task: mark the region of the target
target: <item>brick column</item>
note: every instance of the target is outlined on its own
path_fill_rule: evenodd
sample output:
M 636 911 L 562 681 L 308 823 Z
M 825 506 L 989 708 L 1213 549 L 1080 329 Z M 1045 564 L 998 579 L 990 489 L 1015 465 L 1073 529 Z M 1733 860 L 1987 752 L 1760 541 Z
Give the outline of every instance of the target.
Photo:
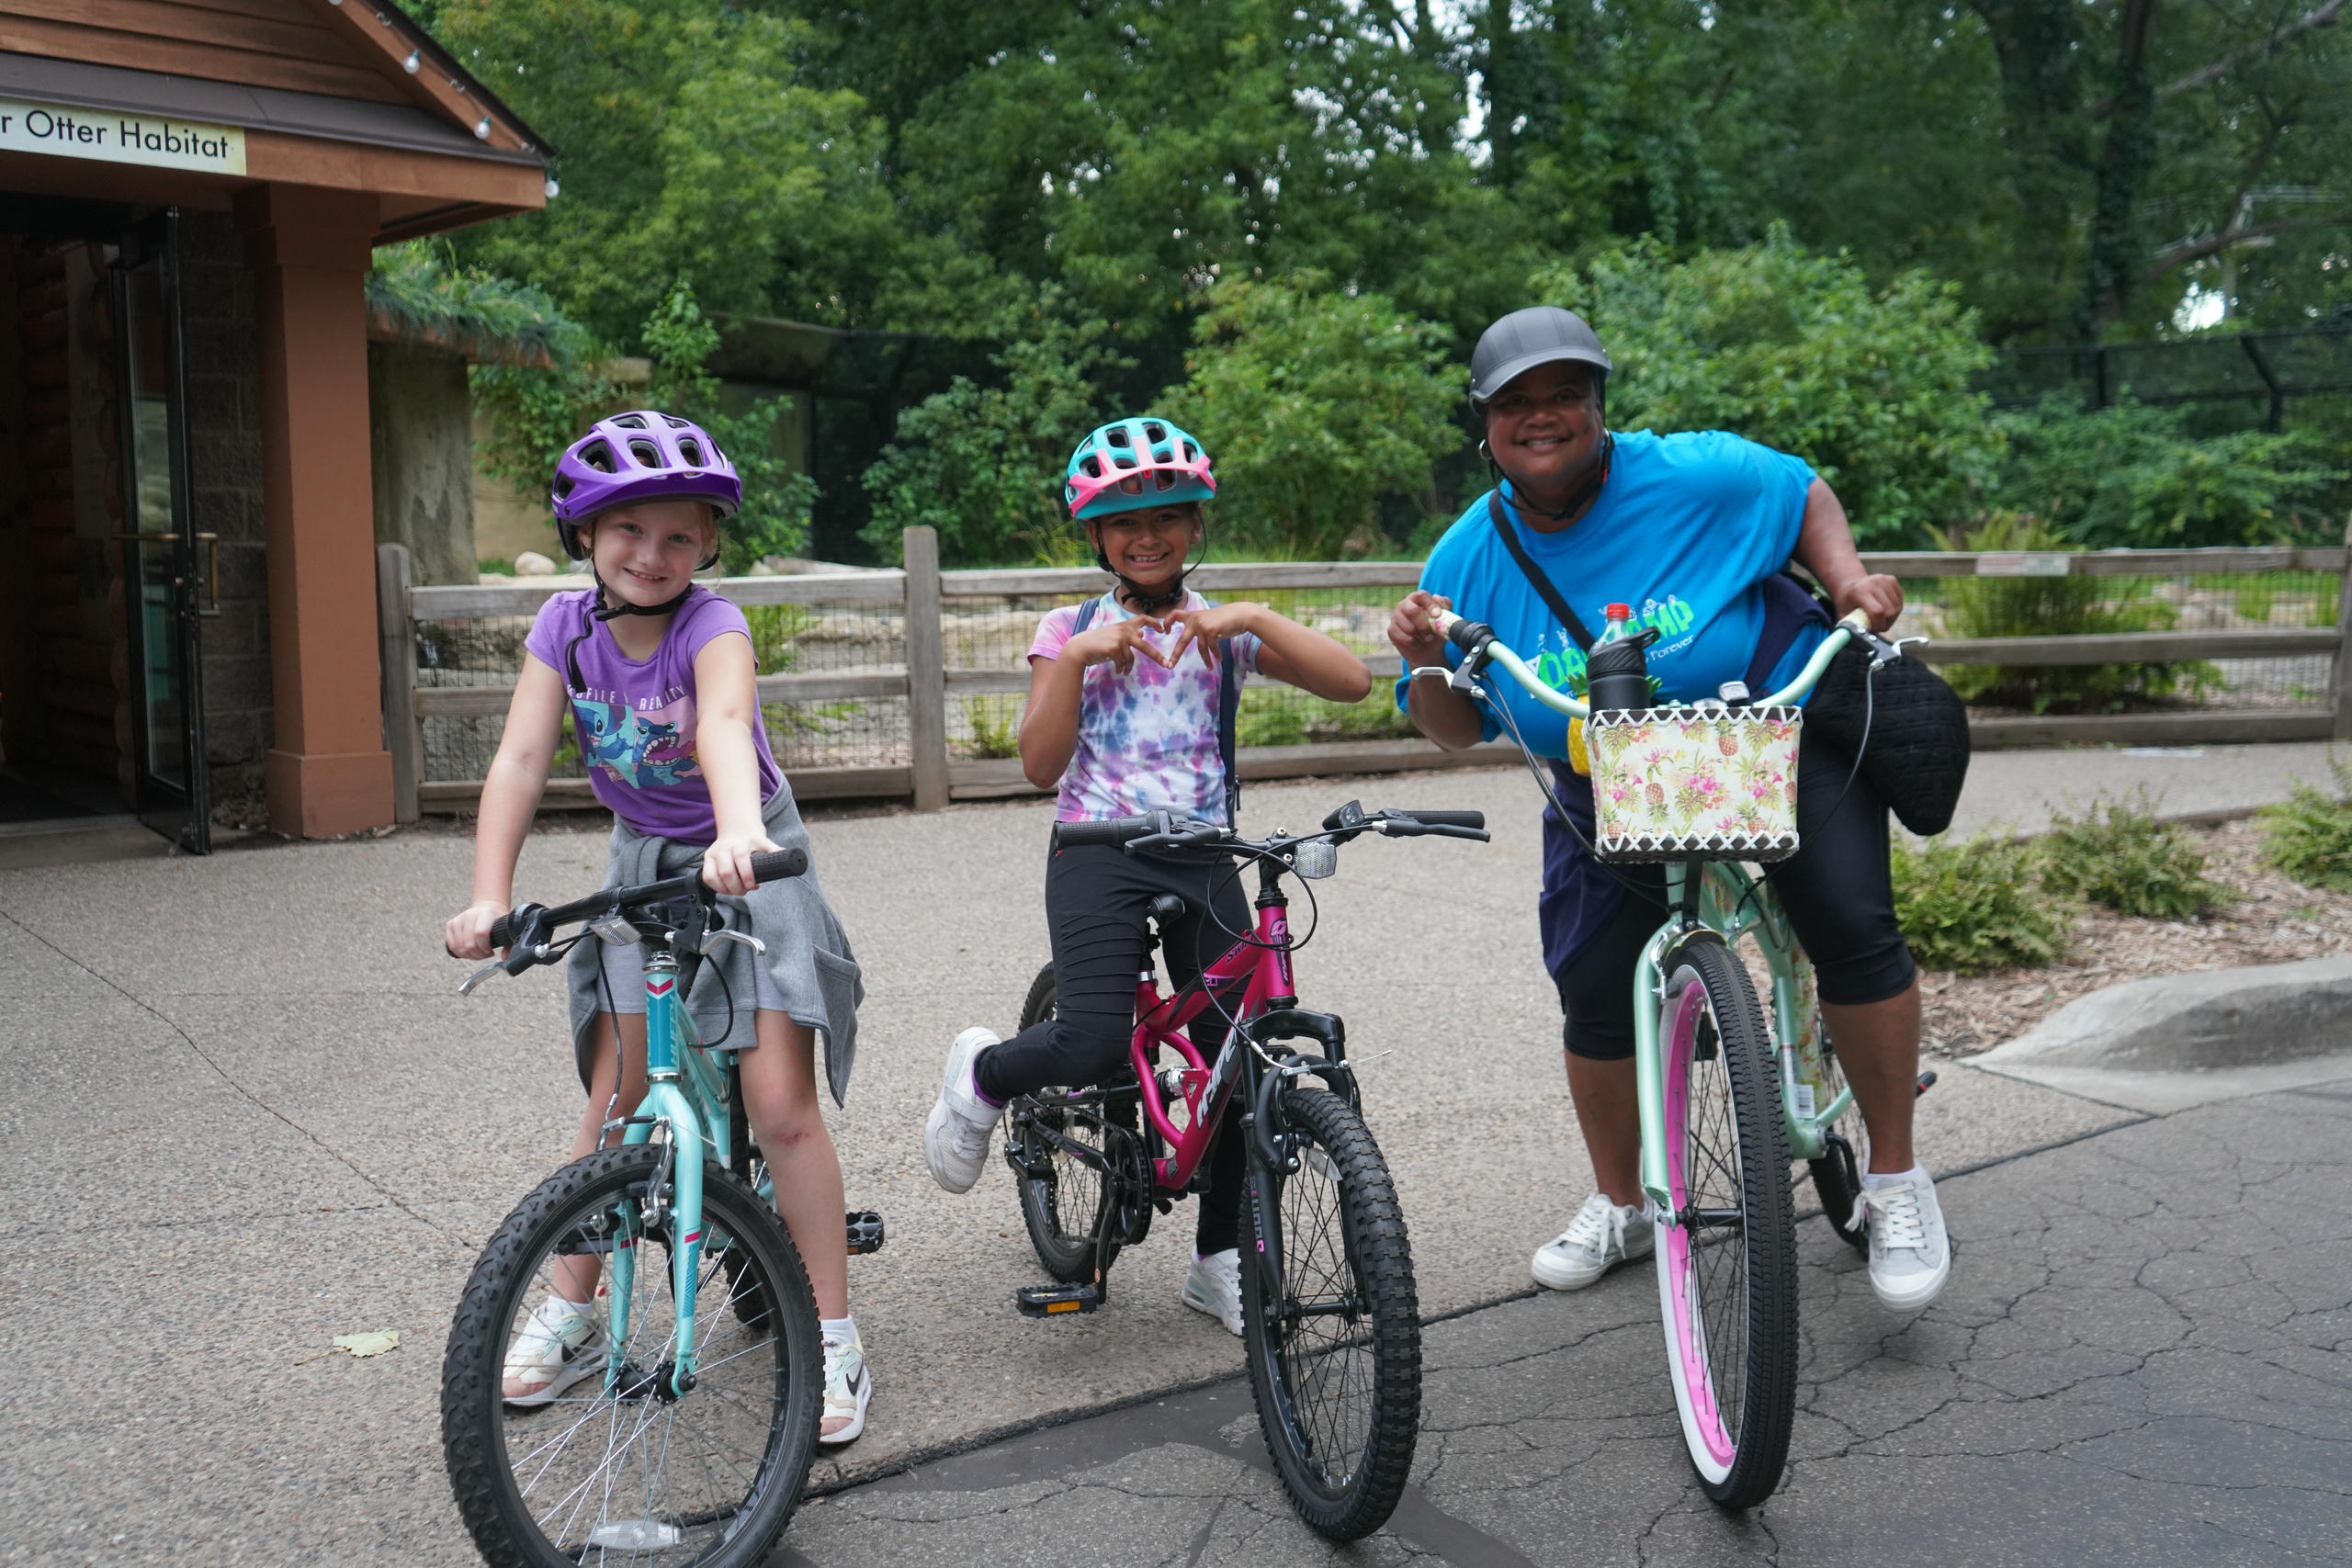
M 366 195 L 272 185 L 241 197 L 236 212 L 255 283 L 259 333 L 260 402 L 275 742 L 266 756 L 266 783 L 270 827 L 296 837 L 327 837 L 394 821 L 390 757 L 382 746 L 375 604 L 372 495 L 363 282 L 378 222 L 377 203 Z

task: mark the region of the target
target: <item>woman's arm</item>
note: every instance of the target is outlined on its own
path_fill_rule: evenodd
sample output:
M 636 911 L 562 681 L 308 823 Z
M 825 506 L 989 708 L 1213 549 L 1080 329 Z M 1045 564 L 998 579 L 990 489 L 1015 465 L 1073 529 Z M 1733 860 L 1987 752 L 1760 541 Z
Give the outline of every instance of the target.
M 525 660 L 496 754 L 486 774 L 477 824 L 471 904 L 445 926 L 445 942 L 451 952 L 463 958 L 486 958 L 492 953 L 488 939 L 490 927 L 511 908 L 513 873 L 544 788 L 560 738 L 565 694 L 560 674 L 534 654 Z
M 1883 634 L 1903 612 L 1904 596 L 1898 581 L 1891 576 L 1869 573 L 1860 558 L 1844 508 L 1826 482 L 1815 478 L 1809 486 L 1795 556 L 1830 594 L 1840 616 L 1858 607 L 1867 611 L 1873 630 Z
M 1362 701 L 1370 690 L 1370 675 L 1363 660 L 1334 638 L 1301 626 L 1258 603 L 1234 602 L 1203 609 L 1172 611 L 1169 618 L 1185 626 L 1170 657 L 1171 665 L 1181 660 L 1187 647 L 1197 646 L 1204 662 L 1214 665 L 1217 640 L 1246 633 L 1259 637 L 1258 671 L 1330 702 L 1351 704 Z
M 712 637 L 695 655 L 696 757 L 714 807 L 715 839 L 704 855 L 705 881 L 723 894 L 742 895 L 755 886 L 750 863 L 752 854 L 779 848 L 764 833 L 756 746 L 752 727 L 761 721 L 757 698 L 755 657 L 748 636 L 731 630 Z
M 1408 690 L 1408 715 L 1425 736 L 1445 750 L 1459 750 L 1476 744 L 1484 739 L 1481 717 L 1475 701 L 1444 682 L 1427 677 L 1413 680 Z M 1430 609 L 1453 609 L 1451 600 L 1418 590 L 1398 603 L 1393 613 L 1387 634 L 1408 670 L 1447 667 L 1445 637 L 1437 630 Z

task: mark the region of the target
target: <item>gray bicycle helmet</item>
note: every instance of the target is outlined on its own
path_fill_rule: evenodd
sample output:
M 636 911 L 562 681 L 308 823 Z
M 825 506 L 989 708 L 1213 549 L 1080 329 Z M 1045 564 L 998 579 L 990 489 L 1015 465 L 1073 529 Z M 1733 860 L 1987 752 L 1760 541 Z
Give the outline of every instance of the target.
M 1613 367 L 1597 335 L 1582 318 L 1560 307 L 1538 306 L 1519 310 L 1496 321 L 1483 333 L 1472 357 L 1469 399 L 1479 411 L 1511 380 L 1537 366 L 1556 362 L 1576 362 L 1597 367 L 1604 381 Z

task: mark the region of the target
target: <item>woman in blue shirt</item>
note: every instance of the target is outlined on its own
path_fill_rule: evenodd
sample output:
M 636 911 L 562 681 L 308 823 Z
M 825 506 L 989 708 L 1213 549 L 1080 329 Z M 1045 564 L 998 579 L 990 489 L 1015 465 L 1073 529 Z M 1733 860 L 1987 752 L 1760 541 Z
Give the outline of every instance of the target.
M 1623 604 L 1659 634 L 1647 657 L 1667 701 L 1697 700 L 1736 680 L 1761 693 L 1786 684 L 1827 633 L 1816 610 L 1779 574 L 1792 557 L 1814 574 L 1843 614 L 1860 607 L 1883 632 L 1904 606 L 1897 581 L 1864 570 L 1838 497 L 1802 460 L 1725 433 L 1611 434 L 1603 417 L 1610 360 L 1589 326 L 1566 310 L 1541 306 L 1508 314 L 1487 330 L 1473 358 L 1470 396 L 1499 486 L 1473 502 L 1433 550 L 1418 589 L 1395 608 L 1388 633 L 1408 670 L 1458 660 L 1430 615 L 1438 604 L 1484 621 L 1562 691 L 1582 671 L 1585 656 L 1510 553 L 1506 527 L 1580 620 L 1600 626 L 1606 604 Z M 1921 1022 L 1917 971 L 1893 911 L 1886 806 L 1863 777 L 1808 729 L 1799 766 L 1801 852 L 1777 867 L 1772 881 L 1817 972 L 1823 1013 L 1870 1133 L 1871 1282 L 1883 1303 L 1900 1311 L 1923 1307 L 1942 1289 L 1951 1249 L 1931 1180 L 1913 1157 L 1911 1127 Z M 1658 913 L 1592 859 L 1548 808 L 1539 917 L 1546 962 L 1562 998 L 1567 1078 L 1599 1187 L 1566 1230 L 1534 1254 L 1533 1276 L 1550 1289 L 1579 1289 L 1652 1245 L 1642 1215 L 1630 975 Z M 1449 750 L 1493 739 L 1500 728 L 1487 710 L 1439 681 L 1399 679 L 1396 700 L 1424 734 Z M 1566 720 L 1507 682 L 1496 688 L 1532 748 L 1553 759 L 1561 799 L 1588 840 L 1592 833 L 1590 781 L 1571 770 Z M 1623 868 L 1637 882 L 1663 883 L 1657 868 Z

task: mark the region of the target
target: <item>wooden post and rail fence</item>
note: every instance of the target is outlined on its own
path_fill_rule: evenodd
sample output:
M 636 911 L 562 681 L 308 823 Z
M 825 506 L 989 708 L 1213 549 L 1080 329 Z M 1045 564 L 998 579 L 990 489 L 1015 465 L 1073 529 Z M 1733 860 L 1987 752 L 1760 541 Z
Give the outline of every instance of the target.
M 2341 574 L 2334 626 L 1939 639 L 1920 651 L 1935 665 L 2060 666 L 2326 656 L 2332 663 L 2325 701 L 2302 706 L 1977 718 L 1971 725 L 1975 749 L 2085 744 L 2190 744 L 2352 739 L 2352 542 L 2346 547 L 2272 547 L 2077 552 L 1864 552 L 1870 570 L 1905 578 L 2060 576 L 2145 577 L 2296 571 Z M 902 570 L 725 579 L 711 585 L 741 606 L 852 603 L 903 617 L 904 664 L 760 676 L 761 702 L 797 704 L 905 698 L 909 760 L 884 765 L 786 769 L 798 798 L 899 798 L 928 811 L 958 800 L 1035 794 L 1014 760 L 952 757 L 947 712 L 951 698 L 1028 691 L 1025 660 L 991 669 L 946 667 L 943 618 L 946 603 L 1100 592 L 1106 578 L 1091 568 L 940 570 L 934 530 L 906 529 Z M 423 721 L 435 716 L 503 716 L 514 687 L 419 685 L 416 624 L 534 615 L 548 595 L 581 584 L 563 576 L 502 585 L 413 586 L 403 547 L 378 547 L 384 713 L 400 821 L 413 821 L 420 812 L 471 809 L 481 781 L 425 778 Z M 1242 748 L 1238 764 L 1245 780 L 1487 765 L 1517 761 L 1516 748 L 1496 743 L 1448 753 L 1418 738 Z M 1194 570 L 1190 583 L 1216 596 L 1280 590 L 1410 590 L 1420 563 L 1353 561 L 1210 564 Z M 585 779 L 551 779 L 547 804 L 592 804 Z M 1377 701 L 1400 660 L 1385 650 L 1368 656 Z

